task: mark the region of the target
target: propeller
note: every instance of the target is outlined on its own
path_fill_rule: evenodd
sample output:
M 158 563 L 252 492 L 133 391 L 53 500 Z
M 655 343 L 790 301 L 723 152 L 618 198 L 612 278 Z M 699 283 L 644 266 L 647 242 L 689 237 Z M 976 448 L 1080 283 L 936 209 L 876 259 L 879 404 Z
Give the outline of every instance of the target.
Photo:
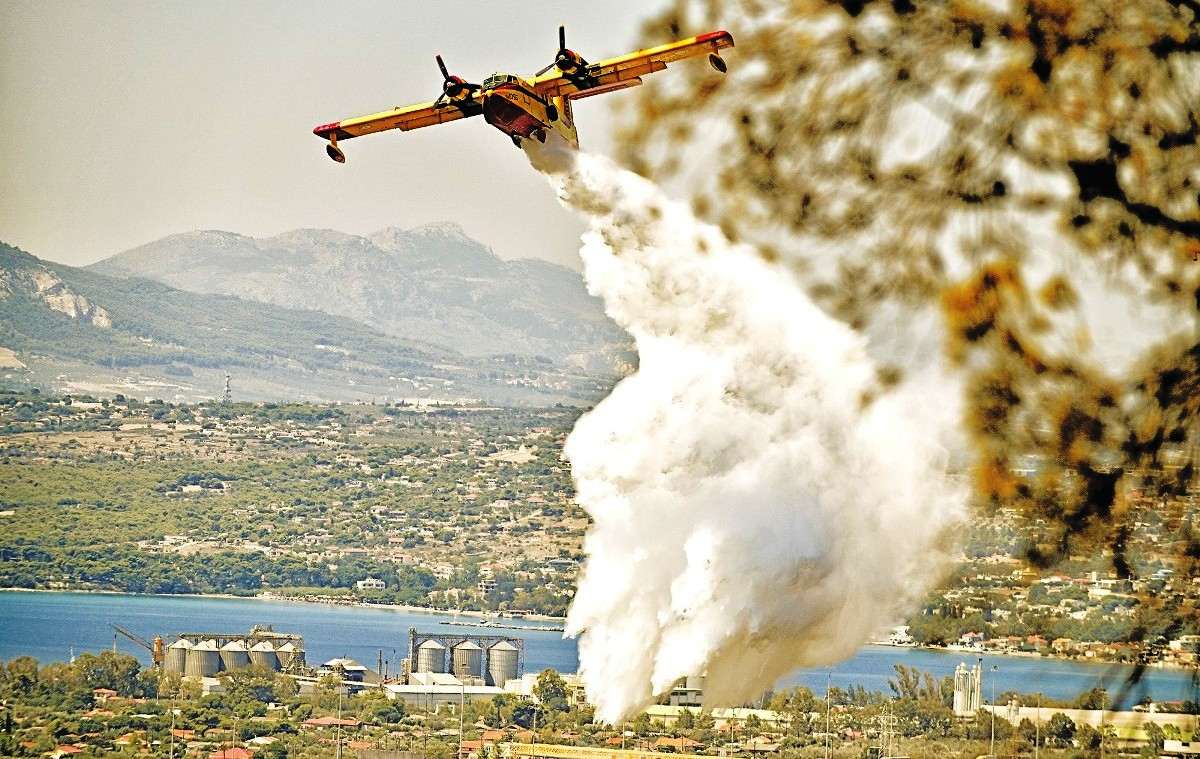
M 534 74 L 539 77 L 555 67 L 565 74 L 579 71 L 588 64 L 581 56 L 566 47 L 565 26 L 559 25 L 559 48 L 552 62 Z
M 459 99 L 461 95 L 481 89 L 480 85 L 468 82 L 460 76 L 450 74 L 440 54 L 437 54 L 435 58 L 440 71 L 443 76 L 442 94 L 435 100 L 435 106 L 439 105 L 447 98 L 454 100 Z

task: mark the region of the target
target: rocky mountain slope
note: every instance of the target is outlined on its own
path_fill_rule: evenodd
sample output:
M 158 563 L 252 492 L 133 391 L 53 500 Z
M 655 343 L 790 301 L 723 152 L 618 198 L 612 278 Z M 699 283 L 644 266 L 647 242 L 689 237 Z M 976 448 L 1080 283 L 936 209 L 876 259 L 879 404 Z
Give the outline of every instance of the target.
M 301 306 L 356 320 L 388 334 L 435 344 L 473 356 L 508 354 L 545 357 L 560 365 L 612 374 L 622 371 L 630 361 L 628 338 L 604 315 L 601 303 L 587 294 L 579 273 L 539 260 L 504 261 L 449 222 L 409 229 L 387 228 L 366 237 L 325 230 L 301 229 L 262 240 L 222 231 L 203 231 L 170 236 L 101 261 L 90 269 L 115 276 L 140 276 L 193 292 L 223 294 L 289 307 Z
M 517 356 L 470 357 L 432 344 L 387 335 L 348 318 L 305 309 L 313 305 L 299 297 L 287 308 L 228 296 L 187 292 L 147 279 L 112 276 L 44 261 L 0 242 L 0 350 L 6 358 L 4 384 L 34 384 L 72 392 L 122 392 L 174 400 L 192 400 L 218 396 L 228 370 L 241 399 L 396 400 L 403 398 L 478 399 L 509 404 L 589 403 L 603 394 L 607 381 L 559 368 L 548 360 Z

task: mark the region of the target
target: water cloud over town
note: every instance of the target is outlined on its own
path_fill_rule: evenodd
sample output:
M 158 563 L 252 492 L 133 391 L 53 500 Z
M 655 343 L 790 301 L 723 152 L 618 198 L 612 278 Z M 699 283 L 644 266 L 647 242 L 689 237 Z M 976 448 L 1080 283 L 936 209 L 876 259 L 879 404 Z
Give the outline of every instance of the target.
M 685 675 L 706 673 L 705 701 L 714 706 L 751 700 L 795 667 L 829 664 L 849 655 L 874 632 L 905 613 L 943 569 L 948 533 L 963 515 L 963 494 L 948 474 L 937 414 L 920 393 L 901 388 L 885 394 L 861 336 L 818 309 L 785 272 L 696 219 L 684 205 L 669 200 L 653 184 L 594 155 L 557 155 L 552 178 L 564 203 L 582 213 L 590 222 L 581 253 L 590 290 L 604 299 L 608 313 L 636 339 L 641 366 L 577 424 L 566 445 L 581 504 L 595 521 L 585 540 L 587 562 L 568 621 L 568 633 L 580 636 L 580 670 L 599 717 L 612 722 L 634 713 Z

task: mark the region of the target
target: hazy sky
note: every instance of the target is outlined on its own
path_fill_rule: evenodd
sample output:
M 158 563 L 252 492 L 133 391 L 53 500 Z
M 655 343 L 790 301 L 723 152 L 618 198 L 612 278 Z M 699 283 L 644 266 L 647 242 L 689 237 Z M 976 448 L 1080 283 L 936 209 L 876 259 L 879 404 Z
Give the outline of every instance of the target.
M 357 233 L 451 219 L 506 258 L 539 256 L 574 266 L 580 224 L 558 205 L 547 185 L 506 138 L 479 118 L 407 133 L 393 132 L 346 141 L 347 165 L 333 164 L 310 129 L 322 123 L 431 99 L 439 93 L 440 79 L 433 56 L 442 52 L 451 70 L 475 82 L 496 70 L 530 74 L 554 57 L 558 23 L 567 24 L 569 46 L 593 60 L 627 51 L 648 11 L 662 2 L 610 0 L 601 3 L 384 0 L 380 2 L 30 2 L 7 0 L 0 5 L 0 237 L 40 257 L 79 266 L 175 232 L 217 228 L 261 237 L 300 227 L 323 227 Z M 584 148 L 607 151 L 611 101 L 630 92 L 580 102 L 575 112 Z

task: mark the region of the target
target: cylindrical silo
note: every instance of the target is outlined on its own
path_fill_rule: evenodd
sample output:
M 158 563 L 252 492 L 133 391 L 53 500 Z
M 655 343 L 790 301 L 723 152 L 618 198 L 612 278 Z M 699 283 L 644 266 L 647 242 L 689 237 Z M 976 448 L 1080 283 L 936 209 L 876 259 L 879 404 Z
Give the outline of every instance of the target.
M 167 649 L 164 662 L 164 670 L 168 672 L 184 675 L 186 671 L 187 654 L 192 645 L 189 641 L 181 638 L 172 643 Z
M 246 668 L 250 665 L 248 649 L 245 643 L 240 640 L 232 640 L 221 647 L 220 652 L 221 665 L 223 670 L 229 671 Z
M 187 652 L 186 669 L 186 675 L 192 677 L 213 677 L 220 671 L 220 657 L 215 641 L 211 640 L 205 640 L 195 645 Z
M 442 673 L 446 672 L 445 653 L 445 647 L 441 644 L 434 640 L 426 640 L 417 648 L 417 671 Z
M 481 647 L 472 641 L 468 640 L 455 646 L 452 650 L 452 672 L 457 678 L 476 677 L 481 676 L 482 651 Z
M 262 641 L 252 646 L 249 650 L 249 657 L 250 661 L 254 666 L 265 667 L 274 670 L 279 670 L 279 661 L 274 648 L 270 642 Z
M 488 684 L 503 688 L 506 682 L 518 678 L 518 649 L 512 644 L 507 641 L 501 641 L 488 649 L 487 668 L 487 678 Z
M 278 658 L 281 669 L 287 669 L 292 665 L 297 648 L 293 642 L 289 641 L 283 644 L 276 649 L 276 653 Z

